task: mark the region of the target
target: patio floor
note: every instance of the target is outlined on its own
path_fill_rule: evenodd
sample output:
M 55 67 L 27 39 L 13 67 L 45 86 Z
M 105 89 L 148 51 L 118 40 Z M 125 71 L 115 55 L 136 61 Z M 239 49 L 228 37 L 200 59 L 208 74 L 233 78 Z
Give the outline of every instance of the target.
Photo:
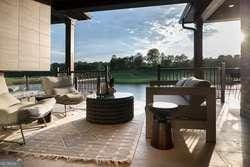
M 159 167 L 172 166 L 170 167 L 195 166 L 200 167 L 211 166 L 215 167 L 222 166 L 239 166 L 246 167 L 250 166 L 250 121 L 240 117 L 239 110 L 239 101 L 233 97 L 227 97 L 227 103 L 222 106 L 218 100 L 217 109 L 218 114 L 217 119 L 217 144 L 205 144 L 205 134 L 203 131 L 191 130 L 184 132 L 189 135 L 183 135 L 184 133 L 175 131 L 174 136 L 174 149 L 163 151 L 152 148 L 149 141 L 145 139 L 145 126 L 143 129 L 131 167 L 150 167 L 154 166 Z M 25 167 L 34 167 L 32 166 L 40 167 L 49 166 L 58 167 L 56 166 L 65 167 L 84 166 L 93 167 L 98 165 L 93 163 L 69 162 L 62 160 L 52 160 L 40 158 L 28 157 L 23 157 L 15 155 L 7 155 L 3 152 L 0 152 L 0 159 L 21 159 Z M 135 112 L 144 112 L 144 102 L 136 101 L 135 104 Z M 62 106 L 56 106 L 56 111 L 60 111 L 63 110 Z M 83 115 L 84 110 L 78 111 Z M 57 117 L 54 119 L 63 119 L 58 117 Z

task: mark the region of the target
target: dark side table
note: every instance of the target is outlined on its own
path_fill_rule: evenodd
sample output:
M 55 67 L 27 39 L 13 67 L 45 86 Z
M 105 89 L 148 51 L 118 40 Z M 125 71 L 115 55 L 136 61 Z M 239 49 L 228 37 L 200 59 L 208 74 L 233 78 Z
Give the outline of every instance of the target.
M 153 114 L 153 131 L 152 135 L 151 144 L 152 146 L 158 149 L 165 150 L 173 148 L 172 135 L 171 125 L 170 121 L 172 117 L 173 112 L 177 111 L 178 105 L 174 104 L 175 103 L 158 102 L 154 102 L 151 107 L 151 111 Z

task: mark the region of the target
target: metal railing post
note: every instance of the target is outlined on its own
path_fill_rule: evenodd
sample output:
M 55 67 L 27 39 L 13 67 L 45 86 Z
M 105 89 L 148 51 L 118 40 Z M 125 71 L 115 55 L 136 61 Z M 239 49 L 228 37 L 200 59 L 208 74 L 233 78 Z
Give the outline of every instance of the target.
M 29 90 L 29 76 L 27 75 L 25 75 L 25 82 L 26 90 Z
M 160 81 L 161 77 L 161 68 L 159 64 L 157 67 L 157 80 Z
M 74 86 L 77 91 L 78 89 L 78 79 L 75 75 L 74 80 Z
M 221 103 L 225 103 L 225 96 L 226 82 L 226 77 L 225 66 L 225 62 L 222 62 L 221 65 L 221 74 L 220 78 L 221 84 Z

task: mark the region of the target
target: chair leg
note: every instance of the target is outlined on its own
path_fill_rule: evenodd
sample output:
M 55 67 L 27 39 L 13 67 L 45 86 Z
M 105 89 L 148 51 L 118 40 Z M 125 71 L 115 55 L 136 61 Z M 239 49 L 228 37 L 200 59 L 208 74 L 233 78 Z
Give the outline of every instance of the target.
M 2 126 L 2 130 L 6 131 L 8 129 L 4 126 Z
M 20 123 L 19 127 L 21 132 L 23 143 L 19 143 L 22 145 L 25 144 L 25 140 L 23 132 L 22 125 Z
M 45 117 L 42 118 L 42 119 L 45 126 L 46 127 L 47 127 L 47 123 Z
M 67 107 L 68 106 L 64 105 L 65 113 L 65 118 L 67 115 Z
M 22 125 L 20 123 L 19 127 L 22 137 L 23 142 L 19 142 L 7 140 L 0 140 L 0 144 L 2 142 L 12 143 L 21 144 L 19 145 L 24 145 L 26 143 L 25 140 L 24 136 L 23 131 Z M 5 127 L 7 129 L 4 125 L 3 127 Z

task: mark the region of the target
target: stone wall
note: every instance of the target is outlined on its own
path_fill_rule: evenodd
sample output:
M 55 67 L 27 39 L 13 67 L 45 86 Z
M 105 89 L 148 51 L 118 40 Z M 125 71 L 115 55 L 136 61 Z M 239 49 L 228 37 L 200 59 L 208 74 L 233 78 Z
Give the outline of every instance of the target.
M 241 45 L 241 70 L 241 82 L 242 86 L 241 91 L 241 115 L 244 117 L 250 118 L 250 16 L 250 1 L 248 0 L 240 0 L 241 6 L 240 8 L 241 12 L 241 29 L 244 34 L 245 34 L 245 38 Z
M 33 0 L 0 0 L 0 18 L 1 22 L 0 27 L 0 70 L 13 71 L 45 71 L 49 70 L 50 66 L 50 29 L 51 7 Z

